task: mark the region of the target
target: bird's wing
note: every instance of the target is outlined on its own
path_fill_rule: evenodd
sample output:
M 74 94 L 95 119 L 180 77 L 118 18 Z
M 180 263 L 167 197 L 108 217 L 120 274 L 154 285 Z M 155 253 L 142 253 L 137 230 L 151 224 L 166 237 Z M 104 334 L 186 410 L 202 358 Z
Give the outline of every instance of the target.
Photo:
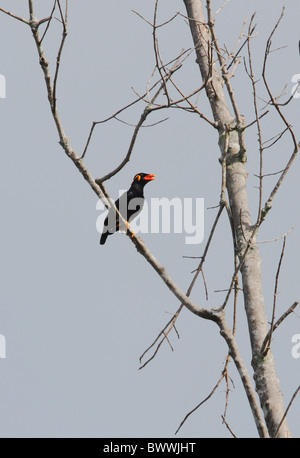
M 144 197 L 142 196 L 137 196 L 133 193 L 128 192 L 129 196 L 128 197 L 128 219 L 129 223 L 131 221 L 138 216 L 138 214 L 142 211 L 144 203 Z
M 144 201 L 144 197 L 136 197 L 134 192 L 130 190 L 120 196 L 120 198 L 116 200 L 115 204 L 117 208 L 120 212 L 124 219 L 129 222 L 137 216 L 141 211 L 143 207 Z M 120 221 L 113 208 L 111 208 L 108 213 L 104 223 L 104 225 L 110 233 L 116 232 L 121 228 L 122 230 L 126 230 L 126 227 L 122 227 L 125 225 L 120 225 Z
M 119 225 L 120 227 L 118 215 L 115 212 L 114 208 L 110 208 L 108 212 L 107 216 L 104 222 L 104 226 L 106 227 L 108 232 L 113 233 L 119 230 Z M 120 198 L 115 201 L 115 205 L 117 208 L 121 213 L 122 215 L 122 209 L 124 208 L 126 209 L 127 196 L 127 192 L 126 192 L 120 196 Z M 126 215 L 126 211 L 125 209 L 125 213 Z

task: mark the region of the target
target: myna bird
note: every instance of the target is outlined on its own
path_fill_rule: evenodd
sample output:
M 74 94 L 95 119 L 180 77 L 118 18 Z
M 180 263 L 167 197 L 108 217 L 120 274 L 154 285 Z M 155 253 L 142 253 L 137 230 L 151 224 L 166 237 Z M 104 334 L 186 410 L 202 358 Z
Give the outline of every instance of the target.
M 120 213 L 127 222 L 128 223 L 134 219 L 142 210 L 144 203 L 144 186 L 150 181 L 156 179 L 154 174 L 140 173 L 134 176 L 130 189 L 121 196 L 115 203 L 116 206 Z M 106 241 L 107 237 L 120 229 L 125 229 L 124 225 L 120 225 L 119 218 L 114 209 L 110 208 L 107 216 L 104 222 L 103 231 L 100 240 L 100 244 L 103 245 Z

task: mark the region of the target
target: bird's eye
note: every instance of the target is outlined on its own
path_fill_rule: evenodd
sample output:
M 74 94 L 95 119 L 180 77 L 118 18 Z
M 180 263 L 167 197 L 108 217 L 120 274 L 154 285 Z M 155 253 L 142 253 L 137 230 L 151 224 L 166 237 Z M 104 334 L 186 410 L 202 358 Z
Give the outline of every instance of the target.
M 134 178 L 134 180 L 136 180 L 140 181 L 141 177 L 141 175 L 136 175 Z

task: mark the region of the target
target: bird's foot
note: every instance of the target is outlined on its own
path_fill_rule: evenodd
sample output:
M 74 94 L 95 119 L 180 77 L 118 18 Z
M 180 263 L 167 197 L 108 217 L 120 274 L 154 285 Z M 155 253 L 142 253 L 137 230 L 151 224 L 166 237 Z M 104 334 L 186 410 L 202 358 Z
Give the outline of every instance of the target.
M 129 234 L 131 238 L 135 237 L 135 233 L 134 231 L 130 226 L 129 222 L 127 221 L 126 220 L 127 234 L 128 236 Z M 131 234 L 127 232 L 129 232 L 130 230 Z

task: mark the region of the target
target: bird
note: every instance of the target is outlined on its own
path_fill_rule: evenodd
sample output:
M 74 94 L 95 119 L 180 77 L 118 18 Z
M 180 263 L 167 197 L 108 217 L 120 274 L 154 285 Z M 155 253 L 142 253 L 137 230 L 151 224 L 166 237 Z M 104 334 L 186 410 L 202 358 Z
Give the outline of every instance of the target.
M 127 223 L 127 229 L 130 221 L 137 217 L 142 210 L 144 203 L 144 186 L 150 181 L 155 179 L 156 175 L 145 173 L 139 173 L 134 176 L 131 186 L 128 191 L 121 195 L 120 198 L 115 201 L 115 205 Z M 125 225 L 120 224 L 119 218 L 114 209 L 111 207 L 104 222 L 103 231 L 100 240 L 100 245 L 105 244 L 107 237 L 120 229 Z

